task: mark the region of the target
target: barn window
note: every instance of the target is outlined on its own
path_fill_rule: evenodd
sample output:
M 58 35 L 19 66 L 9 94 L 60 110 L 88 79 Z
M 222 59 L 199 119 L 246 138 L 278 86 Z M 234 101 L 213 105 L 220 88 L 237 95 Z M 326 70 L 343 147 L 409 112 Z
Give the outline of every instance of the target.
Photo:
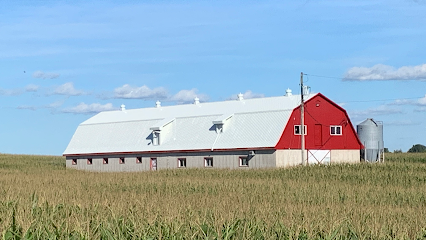
M 213 158 L 209 157 L 205 158 L 204 157 L 205 167 L 213 167 Z
M 186 166 L 186 158 L 178 158 L 178 167 L 181 168 L 185 168 Z
M 301 135 L 301 125 L 294 125 L 294 135 Z M 308 126 L 304 125 L 304 135 L 307 135 L 307 127 Z
M 248 157 L 246 156 L 240 156 L 239 159 L 239 166 L 242 167 L 248 167 L 249 165 Z
M 77 165 L 77 159 L 72 159 L 72 165 Z
M 88 158 L 87 160 L 87 164 L 90 165 L 92 165 L 92 158 Z
M 124 157 L 120 157 L 119 159 L 119 163 L 122 164 L 126 163 L 125 162 L 125 158 Z
M 136 162 L 137 164 L 141 164 L 142 162 L 142 157 L 136 157 Z
M 342 130 L 341 128 L 343 127 L 339 126 L 330 126 L 330 135 L 342 135 Z
M 103 164 L 108 164 L 108 158 L 103 158 Z
M 158 131 L 153 131 L 152 134 L 152 143 L 154 146 L 159 145 L 160 145 L 160 132 Z

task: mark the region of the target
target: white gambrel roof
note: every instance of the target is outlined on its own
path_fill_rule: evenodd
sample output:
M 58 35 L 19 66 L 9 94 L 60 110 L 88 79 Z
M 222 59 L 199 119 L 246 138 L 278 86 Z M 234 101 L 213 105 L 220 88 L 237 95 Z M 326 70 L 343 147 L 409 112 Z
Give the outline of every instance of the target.
M 63 155 L 106 153 L 148 152 L 235 149 L 270 148 L 276 145 L 287 123 L 292 112 L 300 103 L 300 95 L 286 96 L 216 102 L 136 109 L 121 111 L 108 111 L 97 114 L 79 125 Z M 160 145 L 152 145 L 152 131 L 160 132 Z M 216 131 L 216 126 L 222 127 L 223 131 Z M 310 94 L 306 99 L 311 98 L 315 94 Z

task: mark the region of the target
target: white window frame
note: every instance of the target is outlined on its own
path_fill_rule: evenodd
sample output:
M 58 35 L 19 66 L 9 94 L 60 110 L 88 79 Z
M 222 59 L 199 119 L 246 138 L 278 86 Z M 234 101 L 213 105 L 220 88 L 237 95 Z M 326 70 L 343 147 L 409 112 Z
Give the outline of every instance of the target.
M 177 160 L 178 168 L 186 168 L 186 158 L 178 158 Z
M 152 145 L 156 146 L 159 145 L 160 145 L 160 131 L 153 131 L 152 134 Z
M 249 160 L 248 156 L 240 156 L 239 159 L 239 166 L 242 167 L 249 167 Z M 246 160 L 246 164 L 242 164 L 244 163 L 243 160 L 244 159 Z
M 209 167 L 209 168 L 214 166 L 213 161 L 213 157 L 205 157 L 204 159 L 204 163 L 205 167 Z M 209 165 L 209 160 L 211 160 L 210 163 Z
M 342 126 L 340 125 L 334 125 L 330 126 L 330 135 L 342 135 Z M 336 133 L 338 128 L 339 130 L 340 128 L 340 133 Z M 334 132 L 333 134 L 333 130 L 334 128 Z
M 302 125 L 294 125 L 294 135 L 301 135 L 300 128 L 301 130 L 300 126 Z M 307 135 L 307 125 L 304 125 L 304 135 Z M 299 132 L 300 133 L 296 133 L 296 129 L 298 126 Z

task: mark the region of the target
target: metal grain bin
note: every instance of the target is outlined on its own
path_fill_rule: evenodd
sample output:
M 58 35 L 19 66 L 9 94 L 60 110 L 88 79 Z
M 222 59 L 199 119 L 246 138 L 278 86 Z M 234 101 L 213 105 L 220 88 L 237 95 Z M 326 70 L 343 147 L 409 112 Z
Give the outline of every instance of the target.
M 365 161 L 372 162 L 379 162 L 384 152 L 383 129 L 383 123 L 380 121 L 375 121 L 371 118 L 369 118 L 357 125 L 357 130 L 358 136 L 362 144 L 364 145 L 365 149 L 361 150 L 361 156 Z

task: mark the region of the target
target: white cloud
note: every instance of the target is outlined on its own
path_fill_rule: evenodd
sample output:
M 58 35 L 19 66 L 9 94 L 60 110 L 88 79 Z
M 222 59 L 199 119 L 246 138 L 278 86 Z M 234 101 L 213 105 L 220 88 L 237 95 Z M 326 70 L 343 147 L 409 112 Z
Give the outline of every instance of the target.
M 376 116 L 388 115 L 395 114 L 401 114 L 402 112 L 402 110 L 393 108 L 388 107 L 390 106 L 385 105 L 381 105 L 381 106 L 364 110 L 358 111 L 353 111 L 349 112 L 350 117 L 356 119 L 370 118 Z
M 45 108 L 49 108 L 54 109 L 61 107 L 65 102 L 67 98 L 65 99 L 59 100 L 49 104 L 46 106 L 45 107 Z
M 180 104 L 185 103 L 189 103 L 193 102 L 196 97 L 198 97 L 201 103 L 202 102 L 208 101 L 208 96 L 204 94 L 202 94 L 196 93 L 199 91 L 195 88 L 194 88 L 190 90 L 182 90 L 177 93 L 168 100 L 176 102 Z
M 104 105 L 97 103 L 90 104 L 86 104 L 83 102 L 78 105 L 77 106 L 61 110 L 63 111 L 61 112 L 68 113 L 83 114 L 98 113 L 103 111 L 107 111 L 116 110 L 111 103 L 104 104 Z
M 426 64 L 419 65 L 415 66 L 404 66 L 397 69 L 391 66 L 381 64 L 377 64 L 370 68 L 364 67 L 354 67 L 349 69 L 346 73 L 343 79 L 345 81 L 361 81 L 384 80 L 422 80 L 426 79 Z
M 403 126 L 420 125 L 421 123 L 421 122 L 409 120 L 404 120 L 400 121 L 392 121 L 386 122 L 386 125 L 393 126 Z
M 59 100 L 54 102 L 47 105 L 40 106 L 26 105 L 21 105 L 15 108 L 22 110 L 31 110 L 33 111 L 41 109 L 49 109 L 53 112 L 57 111 L 55 110 L 57 109 L 63 105 L 68 97 L 64 98 L 66 99 Z
M 84 91 L 80 90 L 76 90 L 74 87 L 72 82 L 67 82 L 69 83 L 66 83 L 57 87 L 53 92 L 53 94 L 62 95 L 73 96 L 77 96 L 86 94 Z
M 39 86 L 34 84 L 30 84 L 25 87 L 25 91 L 30 92 L 37 92 L 39 88 Z
M 414 112 L 426 112 L 426 107 L 422 107 L 418 109 L 415 109 Z
M 0 88 L 0 95 L 7 96 L 15 96 L 20 95 L 24 92 L 20 89 L 4 89 Z
M 114 89 L 114 97 L 116 98 L 131 99 L 163 99 L 167 98 L 168 94 L 166 89 L 161 87 L 151 89 L 145 85 L 144 85 L 140 87 L 135 87 L 128 85 L 130 84 L 126 84 L 121 87 Z
M 265 97 L 264 94 L 257 93 L 253 93 L 251 90 L 247 90 L 244 94 L 243 92 L 243 97 L 244 99 L 261 98 Z M 238 94 L 233 94 L 232 96 L 227 99 L 229 100 L 233 100 L 238 99 Z
M 417 100 L 417 105 L 426 106 L 426 93 L 425 96 Z
M 243 94 L 244 99 L 259 98 L 261 98 L 265 97 L 264 94 L 256 93 L 254 93 L 250 90 L 248 90 L 244 93 Z
M 398 99 L 393 102 L 388 105 L 409 105 L 414 104 L 414 101 L 409 99 Z
M 40 71 L 36 71 L 31 75 L 35 78 L 50 79 L 54 79 L 59 77 L 61 75 L 57 73 L 47 73 Z
M 27 85 L 25 88 L 11 89 L 6 89 L 0 88 L 0 95 L 7 96 L 15 96 L 23 94 L 25 92 L 36 92 L 39 88 L 39 86 L 33 84 L 29 84 L 31 85 Z
M 114 89 L 114 98 L 133 99 L 150 99 L 167 101 L 171 102 L 175 102 L 179 104 L 188 103 L 193 102 L 195 97 L 198 97 L 202 103 L 203 102 L 208 101 L 208 96 L 204 94 L 199 94 L 197 89 L 195 88 L 188 90 L 184 90 L 186 89 L 180 91 L 174 95 L 169 95 L 167 90 L 165 88 L 161 87 L 156 88 L 152 89 L 144 85 L 140 87 L 136 87 L 126 84 L 121 87 Z M 98 96 L 101 98 L 105 98 L 105 94 Z
M 25 105 L 21 105 L 17 107 L 17 109 L 24 110 L 30 110 L 34 111 L 38 109 L 37 108 L 36 106 Z
M 422 106 L 426 106 L 426 93 L 425 96 L 421 98 L 415 99 L 398 99 L 393 102 L 388 104 L 389 105 L 409 105 Z

